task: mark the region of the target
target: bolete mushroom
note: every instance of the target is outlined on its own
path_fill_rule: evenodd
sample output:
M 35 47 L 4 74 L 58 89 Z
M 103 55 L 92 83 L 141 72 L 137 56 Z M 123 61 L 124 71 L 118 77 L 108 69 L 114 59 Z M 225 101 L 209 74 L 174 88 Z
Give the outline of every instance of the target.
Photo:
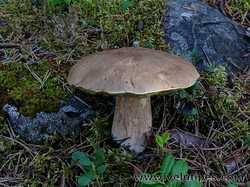
M 153 95 L 172 90 L 183 89 L 191 86 L 196 82 L 200 75 L 192 64 L 177 56 L 169 54 L 165 52 L 151 49 L 137 48 L 122 48 L 118 49 L 106 50 L 102 52 L 82 58 L 78 63 L 74 65 L 70 71 L 68 78 L 68 83 L 87 91 L 98 93 L 104 93 L 117 96 L 112 129 L 112 135 L 115 141 L 120 141 L 122 146 L 127 146 L 136 153 L 142 152 L 145 147 L 145 142 L 147 134 L 150 133 L 152 125 L 152 118 L 150 96 Z

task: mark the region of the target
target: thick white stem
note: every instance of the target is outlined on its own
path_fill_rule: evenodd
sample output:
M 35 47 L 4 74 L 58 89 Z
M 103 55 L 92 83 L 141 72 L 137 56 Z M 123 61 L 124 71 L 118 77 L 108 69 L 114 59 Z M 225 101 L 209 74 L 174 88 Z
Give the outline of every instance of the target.
M 137 153 L 141 152 L 145 149 L 146 143 L 146 136 L 150 133 L 152 125 L 151 101 L 149 96 L 142 97 L 130 96 L 116 96 L 116 104 L 113 122 L 112 131 L 112 135 L 115 140 L 121 143 L 121 145 L 127 147 L 131 150 Z

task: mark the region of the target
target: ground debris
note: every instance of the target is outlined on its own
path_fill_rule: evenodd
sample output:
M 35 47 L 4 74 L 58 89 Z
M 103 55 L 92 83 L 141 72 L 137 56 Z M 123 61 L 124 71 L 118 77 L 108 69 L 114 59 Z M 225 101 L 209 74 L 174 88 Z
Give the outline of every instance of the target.
M 178 143 L 186 147 L 190 147 L 203 148 L 207 147 L 207 148 L 211 145 L 211 141 L 210 141 L 206 138 L 200 137 L 188 132 L 186 132 L 182 130 L 177 129 L 173 129 L 168 131 L 170 134 L 172 139 Z

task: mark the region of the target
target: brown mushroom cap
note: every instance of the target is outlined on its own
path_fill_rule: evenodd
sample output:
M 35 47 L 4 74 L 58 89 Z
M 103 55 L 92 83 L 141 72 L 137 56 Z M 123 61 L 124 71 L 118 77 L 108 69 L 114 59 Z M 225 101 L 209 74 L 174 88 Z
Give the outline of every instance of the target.
M 192 64 L 177 56 L 169 54 L 165 52 L 151 49 L 137 48 L 121 48 L 117 49 L 108 50 L 82 58 L 78 63 L 74 65 L 70 71 L 68 78 L 69 85 L 70 84 L 88 91 L 105 93 L 117 95 L 122 94 L 149 95 L 161 92 L 186 88 L 191 86 L 196 82 L 200 75 Z

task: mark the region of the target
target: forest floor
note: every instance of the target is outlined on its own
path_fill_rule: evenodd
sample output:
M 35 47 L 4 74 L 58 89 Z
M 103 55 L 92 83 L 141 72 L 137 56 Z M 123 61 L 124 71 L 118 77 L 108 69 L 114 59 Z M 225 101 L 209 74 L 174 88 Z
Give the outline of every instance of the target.
M 77 150 L 90 155 L 96 151 L 102 149 L 104 153 L 105 172 L 101 175 L 93 178 L 91 186 L 117 186 L 128 187 L 140 185 L 135 180 L 134 176 L 138 176 L 143 173 L 155 173 L 162 165 L 162 161 L 166 153 L 170 153 L 178 160 L 182 160 L 188 164 L 188 173 L 206 176 L 227 177 L 238 176 L 249 176 L 250 170 L 250 68 L 230 76 L 222 66 L 212 66 L 200 73 L 201 77 L 197 84 L 188 89 L 171 93 L 164 96 L 156 96 L 152 98 L 153 118 L 153 132 L 148 147 L 144 153 L 136 156 L 127 151 L 119 148 L 112 142 L 110 131 L 112 120 L 112 110 L 114 102 L 112 97 L 92 96 L 81 93 L 68 85 L 66 79 L 69 69 L 80 57 L 109 48 L 131 46 L 135 42 L 139 41 L 141 47 L 153 48 L 168 51 L 162 27 L 165 10 L 165 0 L 148 0 L 134 1 L 124 0 L 110 1 L 100 0 L 97 4 L 90 0 L 84 1 L 73 1 L 70 5 L 65 1 L 50 0 L 51 4 L 42 4 L 47 1 L 14 0 L 0 1 L 0 108 L 9 103 L 15 105 L 21 113 L 27 116 L 33 116 L 39 111 L 52 112 L 57 111 L 61 99 L 65 98 L 74 94 L 98 100 L 96 118 L 82 127 L 79 137 L 63 137 L 58 134 L 52 135 L 44 142 L 37 144 L 26 142 L 13 131 L 6 114 L 0 111 L 0 186 L 44 186 L 48 187 L 61 186 L 73 187 L 78 185 L 77 177 L 83 173 L 82 167 L 72 162 L 72 154 Z M 208 2 L 245 27 L 250 27 L 250 1 L 231 1 L 227 3 L 218 0 L 208 0 Z M 155 136 L 160 136 L 171 129 L 179 129 L 171 132 L 182 133 L 184 140 L 181 145 L 177 142 L 168 142 L 162 147 L 155 140 Z M 225 186 L 231 182 L 219 181 L 212 181 L 211 186 Z M 186 145 L 190 138 L 196 142 L 197 147 L 190 147 Z M 201 145 L 203 141 L 212 143 L 208 148 Z M 44 81 L 41 88 L 41 82 L 34 77 L 34 73 Z M 236 181 L 239 185 L 243 185 L 241 181 Z M 44 78 L 49 71 L 49 77 Z

